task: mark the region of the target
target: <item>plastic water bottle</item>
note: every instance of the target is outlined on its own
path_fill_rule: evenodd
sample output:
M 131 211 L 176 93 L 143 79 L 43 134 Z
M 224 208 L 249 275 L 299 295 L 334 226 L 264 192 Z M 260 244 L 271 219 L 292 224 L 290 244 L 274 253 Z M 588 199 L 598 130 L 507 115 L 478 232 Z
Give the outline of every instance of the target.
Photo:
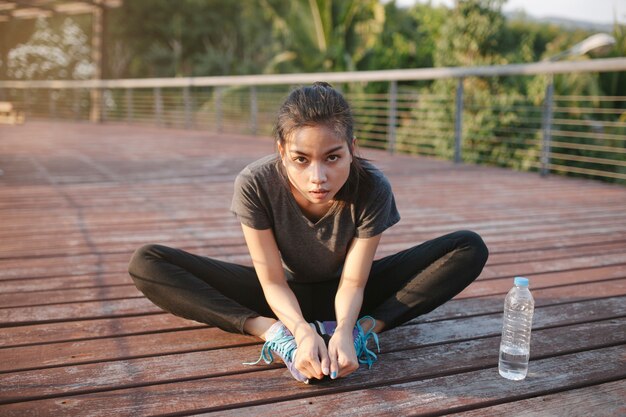
M 519 277 L 515 277 L 514 282 L 514 286 L 508 293 L 505 300 L 504 307 L 503 327 L 500 347 L 499 362 L 499 372 L 501 376 L 511 380 L 521 380 L 525 378 L 527 373 L 529 358 L 532 321 L 534 310 L 534 300 L 528 288 L 529 282 L 527 278 Z

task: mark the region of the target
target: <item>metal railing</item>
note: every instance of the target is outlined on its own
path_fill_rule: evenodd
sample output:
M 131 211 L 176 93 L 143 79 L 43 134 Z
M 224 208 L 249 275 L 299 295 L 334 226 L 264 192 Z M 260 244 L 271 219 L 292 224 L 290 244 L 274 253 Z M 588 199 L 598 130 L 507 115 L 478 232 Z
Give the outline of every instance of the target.
M 292 86 L 324 80 L 343 90 L 352 105 L 357 123 L 356 133 L 361 145 L 398 152 L 446 158 L 458 162 L 491 164 L 524 170 L 536 170 L 544 174 L 555 172 L 626 183 L 626 96 L 554 96 L 552 77 L 581 73 L 626 71 L 626 57 L 572 62 L 548 62 L 503 66 L 274 75 L 121 80 L 57 81 L 0 81 L 0 100 L 9 100 L 26 112 L 27 119 L 44 118 L 84 121 L 115 122 L 260 135 L 270 135 L 277 108 Z M 544 94 L 491 94 L 499 83 L 510 81 L 516 77 L 532 77 L 543 82 Z M 364 86 L 369 83 L 383 93 L 368 93 Z M 100 97 L 95 103 L 91 97 Z

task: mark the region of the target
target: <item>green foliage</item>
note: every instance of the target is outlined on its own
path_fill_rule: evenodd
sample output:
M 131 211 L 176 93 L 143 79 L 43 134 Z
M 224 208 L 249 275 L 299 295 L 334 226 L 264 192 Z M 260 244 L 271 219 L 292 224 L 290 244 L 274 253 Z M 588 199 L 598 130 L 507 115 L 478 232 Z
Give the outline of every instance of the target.
M 433 58 L 437 33 L 447 14 L 447 9 L 441 7 L 435 8 L 421 4 L 417 4 L 408 10 L 399 8 L 394 1 L 385 4 L 385 22 L 381 33 L 372 49 L 363 61 L 360 69 L 388 69 L 433 67 Z
M 500 47 L 505 21 L 501 11 L 503 0 L 468 0 L 458 2 L 448 18 L 442 26 L 440 35 L 436 45 L 434 60 L 436 66 L 462 66 L 491 65 L 503 63 Z
M 219 0 L 125 0 L 121 8 L 109 11 L 107 19 L 105 74 L 106 78 L 228 75 L 493 65 L 536 62 L 563 52 L 592 33 L 584 30 L 566 30 L 556 25 L 532 22 L 519 15 L 507 20 L 501 11 L 504 0 L 457 0 L 451 9 L 418 3 L 405 9 L 392 0 L 267 0 L 245 1 Z M 541 143 L 541 110 L 550 78 L 546 76 L 469 77 L 464 80 L 463 157 L 465 161 L 536 170 Z M 617 173 L 625 172 L 626 100 L 609 100 L 601 96 L 623 96 L 626 89 L 626 72 L 616 73 L 554 75 L 556 102 L 553 125 L 554 160 L 582 170 L 595 170 L 600 164 Z M 48 27 L 35 29 L 32 23 L 0 23 L 0 78 L 77 78 L 88 60 L 88 39 L 78 33 L 73 40 L 63 34 L 63 20 L 52 19 Z M 454 152 L 455 95 L 458 80 L 399 82 L 399 90 L 405 94 L 397 125 L 397 149 L 450 159 Z M 369 132 L 371 146 L 385 147 L 388 130 L 385 106 L 389 83 L 351 84 L 338 86 L 358 102 L 380 100 L 370 108 L 364 107 L 357 126 L 362 138 Z M 247 92 L 235 88 L 222 91 L 222 113 L 247 116 Z M 609 56 L 626 56 L 626 26 L 615 23 L 613 34 L 617 42 Z M 195 107 L 208 114 L 216 109 L 213 90 L 199 97 Z M 89 18 L 73 18 L 76 27 L 89 34 Z M 14 62 L 7 66 L 10 53 Z
M 322 0 L 260 0 L 265 12 L 271 17 L 275 40 L 275 54 L 265 68 L 264 73 L 335 71 L 354 71 L 374 46 L 385 22 L 385 10 L 378 0 L 346 0 L 342 1 Z
M 599 88 L 604 94 L 612 96 L 623 96 L 626 91 L 626 72 L 612 72 L 610 73 L 603 73 L 599 75 Z M 626 57 L 626 25 L 622 25 L 615 22 L 612 35 L 615 39 L 616 43 L 612 50 L 608 55 L 610 57 Z M 617 108 L 626 109 L 626 101 L 616 103 Z M 622 116 L 622 121 L 626 123 L 626 113 Z
M 235 2 L 228 0 L 162 0 L 138 1 L 124 1 L 122 8 L 113 11 L 110 20 L 112 42 L 109 46 L 109 55 L 116 55 L 116 45 L 122 43 L 133 52 L 128 60 L 126 76 L 136 77 L 244 74 L 259 72 L 268 57 L 266 45 L 271 45 L 270 22 L 256 2 Z

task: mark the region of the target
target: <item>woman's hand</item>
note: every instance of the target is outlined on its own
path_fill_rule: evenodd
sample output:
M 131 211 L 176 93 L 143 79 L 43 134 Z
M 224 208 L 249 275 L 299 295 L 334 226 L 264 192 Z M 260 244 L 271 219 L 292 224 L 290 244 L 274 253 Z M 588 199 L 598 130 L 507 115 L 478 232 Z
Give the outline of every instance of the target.
M 305 326 L 309 328 L 301 330 L 296 336 L 297 349 L 294 361 L 296 369 L 308 378 L 322 379 L 325 375 L 329 375 L 330 371 L 330 362 L 327 348 L 323 339 L 311 327 Z
M 343 330 L 338 327 L 330 340 L 328 350 L 330 358 L 330 370 L 331 378 L 344 377 L 359 369 L 359 364 L 355 350 L 352 329 L 347 329 Z

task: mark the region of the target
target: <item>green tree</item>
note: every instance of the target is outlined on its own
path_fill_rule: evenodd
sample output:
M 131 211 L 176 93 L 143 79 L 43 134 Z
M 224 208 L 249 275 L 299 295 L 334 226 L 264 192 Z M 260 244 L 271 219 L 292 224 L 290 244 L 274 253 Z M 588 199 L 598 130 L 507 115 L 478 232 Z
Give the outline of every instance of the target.
M 265 72 L 290 72 L 345 71 L 355 70 L 367 54 L 374 46 L 384 24 L 385 19 L 384 6 L 377 0 L 347 0 L 343 1 L 321 0 L 302 0 L 284 1 L 260 0 L 266 12 L 272 19 L 276 45 L 273 58 L 265 68 Z
M 434 63 L 435 42 L 437 38 L 439 29 L 445 20 L 448 10 L 444 7 L 433 7 L 418 3 L 408 9 L 398 7 L 394 0 L 385 5 L 385 20 L 383 29 L 374 47 L 363 61 L 359 69 L 387 69 L 432 67 Z
M 604 73 L 600 74 L 600 87 L 604 94 L 612 96 L 623 96 L 626 89 L 626 72 L 613 72 L 611 73 Z M 616 41 L 614 46 L 608 55 L 608 57 L 626 57 L 626 26 L 615 21 L 612 34 Z M 616 102 L 615 104 L 617 108 L 626 109 L 626 101 Z M 622 122 L 626 122 L 626 114 L 622 114 Z
M 437 42 L 434 60 L 436 66 L 463 66 L 492 65 L 502 63 L 502 59 L 500 46 L 505 20 L 501 10 L 504 0 L 458 0 L 449 17 L 441 28 L 440 35 Z
M 121 8 L 111 11 L 111 34 L 114 40 L 111 44 L 116 49 L 121 42 L 133 52 L 126 71 L 126 76 L 138 77 L 153 76 L 177 76 L 243 74 L 258 73 L 269 58 L 268 46 L 271 42 L 270 22 L 257 2 L 235 2 L 228 0 L 153 0 L 149 2 L 139 1 L 126 1 Z M 112 53 L 121 53 L 113 49 Z
M 525 130 L 524 121 L 533 117 L 523 109 L 529 107 L 523 93 L 526 81 L 518 76 L 518 80 L 470 77 L 464 80 L 463 147 L 463 159 L 468 162 L 478 162 L 521 167 L 528 164 L 528 160 L 536 157 L 536 149 L 528 149 L 524 144 L 524 138 L 521 134 L 507 140 L 503 136 L 506 131 Z M 502 0 L 467 0 L 458 2 L 449 12 L 436 34 L 433 60 L 436 66 L 469 66 L 503 64 L 513 60 L 533 59 L 533 35 L 524 33 L 511 34 L 501 11 Z M 452 158 L 454 151 L 455 92 L 457 88 L 457 80 L 440 80 L 423 89 L 421 97 L 415 103 L 410 118 L 404 120 L 398 131 L 398 141 L 409 148 L 448 159 Z M 510 45 L 513 40 L 523 40 L 524 48 L 516 55 L 510 53 Z M 425 145 L 423 135 L 428 139 Z

